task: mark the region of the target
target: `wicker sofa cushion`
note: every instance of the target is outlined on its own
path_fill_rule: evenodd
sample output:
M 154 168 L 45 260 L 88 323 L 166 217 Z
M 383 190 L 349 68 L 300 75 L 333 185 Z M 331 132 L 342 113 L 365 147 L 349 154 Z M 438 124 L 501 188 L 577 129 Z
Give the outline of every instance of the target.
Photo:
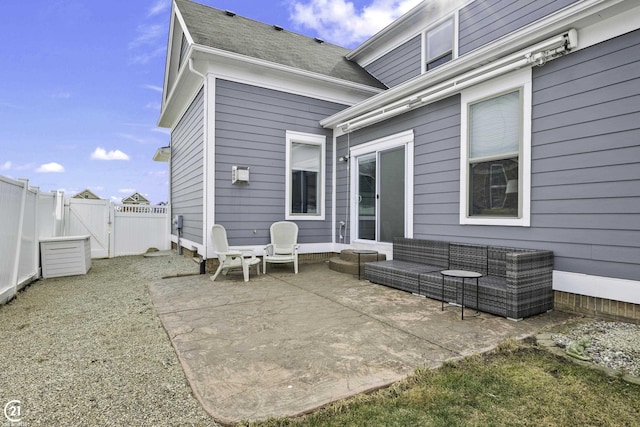
M 447 269 L 449 264 L 449 242 L 396 237 L 393 241 L 393 259 L 434 266 L 438 269 Z
M 394 259 L 386 261 L 372 262 L 365 263 L 365 278 L 371 282 L 385 285 L 413 293 L 419 293 L 419 278 L 420 274 L 432 271 L 441 270 L 441 267 L 424 264 L 419 264 L 412 262 Z
M 483 245 L 466 244 L 458 243 L 450 243 L 449 248 L 449 269 L 454 270 L 465 270 L 477 272 L 486 275 L 487 273 L 487 246 Z

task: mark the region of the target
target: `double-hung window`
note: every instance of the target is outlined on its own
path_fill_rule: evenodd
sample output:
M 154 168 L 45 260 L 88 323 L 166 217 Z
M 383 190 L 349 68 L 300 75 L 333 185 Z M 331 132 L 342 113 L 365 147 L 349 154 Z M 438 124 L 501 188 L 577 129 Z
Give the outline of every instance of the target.
M 461 155 L 460 223 L 465 224 L 479 224 L 529 226 L 531 121 L 531 69 L 526 68 L 477 87 L 462 92 L 462 129 L 463 141 Z
M 287 196 L 286 219 L 324 219 L 324 212 L 325 150 L 326 138 L 322 135 L 318 135 L 286 131 L 286 166 L 287 170 L 286 179 L 286 192 Z
M 454 47 L 454 19 L 450 18 L 425 32 L 425 71 L 428 71 L 453 59 Z

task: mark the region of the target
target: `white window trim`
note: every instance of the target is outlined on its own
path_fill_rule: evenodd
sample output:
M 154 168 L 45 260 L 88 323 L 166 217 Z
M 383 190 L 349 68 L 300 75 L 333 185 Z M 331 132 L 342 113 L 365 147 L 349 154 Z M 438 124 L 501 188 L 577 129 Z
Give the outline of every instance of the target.
M 460 207 L 459 218 L 460 224 L 474 225 L 517 226 L 530 227 L 531 193 L 531 112 L 532 108 L 531 79 L 531 68 L 527 67 L 463 91 L 461 95 L 461 144 L 460 167 Z M 468 212 L 468 151 L 469 147 L 468 134 L 468 104 L 484 99 L 493 97 L 511 90 L 522 88 L 522 123 L 520 171 L 521 182 L 520 187 L 521 209 L 519 218 L 485 217 L 469 217 Z
M 357 188 L 356 183 L 358 179 L 357 174 L 357 166 L 356 162 L 358 157 L 364 155 L 403 146 L 405 147 L 405 237 L 409 238 L 413 238 L 414 198 L 414 131 L 412 129 L 403 132 L 358 145 L 354 147 L 350 148 L 349 155 L 350 179 L 349 188 L 353 189 Z M 357 214 L 357 194 L 351 190 L 350 199 L 350 224 L 356 224 Z M 353 243 L 370 243 L 373 241 L 367 240 L 362 240 L 357 238 L 358 229 L 357 225 L 350 227 L 350 241 Z M 381 245 L 386 243 L 377 241 L 376 244 Z
M 326 136 L 286 130 L 286 160 L 285 183 L 285 219 L 290 220 L 324 220 L 325 216 L 326 194 L 325 196 L 326 178 Z M 319 197 L 320 205 L 317 214 L 292 214 L 291 211 L 291 146 L 293 142 L 321 146 L 320 179 Z

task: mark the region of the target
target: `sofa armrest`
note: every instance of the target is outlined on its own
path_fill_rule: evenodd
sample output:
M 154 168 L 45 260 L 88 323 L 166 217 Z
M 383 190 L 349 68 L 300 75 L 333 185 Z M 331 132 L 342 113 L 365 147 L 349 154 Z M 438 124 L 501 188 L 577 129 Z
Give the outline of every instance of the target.
M 524 285 L 532 285 L 540 282 L 540 279 L 548 279 L 550 284 L 554 263 L 553 251 L 530 251 L 528 252 L 512 252 L 506 254 L 506 265 L 507 287 L 511 286 L 516 287 Z
M 552 281 L 554 260 L 553 251 L 528 251 L 526 252 L 514 252 L 506 254 L 506 268 L 507 318 L 519 319 L 553 309 L 553 296 Z

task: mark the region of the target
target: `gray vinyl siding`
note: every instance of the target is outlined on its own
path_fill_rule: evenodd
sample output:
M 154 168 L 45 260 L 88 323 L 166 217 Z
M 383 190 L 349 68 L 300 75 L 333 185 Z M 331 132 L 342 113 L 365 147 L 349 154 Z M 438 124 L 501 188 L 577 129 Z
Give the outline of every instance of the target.
M 365 67 L 368 72 L 389 87 L 393 87 L 421 74 L 421 36 L 419 35 L 381 57 Z
M 216 98 L 215 199 L 216 213 L 215 222 L 225 226 L 231 245 L 261 245 L 269 242 L 269 228 L 272 223 L 285 219 L 286 130 L 326 136 L 326 173 L 325 189 L 326 195 L 325 220 L 295 220 L 299 227 L 299 243 L 331 243 L 331 222 L 332 202 L 331 197 L 333 165 L 332 131 L 324 129 L 318 124 L 320 120 L 344 109 L 345 105 L 219 79 L 216 84 Z M 231 170 L 233 165 L 248 166 L 250 171 L 250 184 L 231 184 Z
M 637 280 L 640 274 L 640 29 L 633 32 L 572 54 L 534 70 L 533 117 L 533 165 L 532 218 L 535 226 L 545 238 L 558 248 L 561 256 L 555 267 L 560 270 Z
M 489 43 L 503 36 L 519 29 L 576 2 L 576 0 L 478 0 L 462 8 L 459 13 L 459 55 L 462 55 Z
M 460 135 L 460 96 L 456 95 L 433 104 L 412 111 L 400 116 L 338 138 L 338 157 L 347 153 L 347 144 L 352 147 L 381 138 L 413 129 L 414 136 L 414 233 L 417 238 L 427 230 L 435 231 L 442 224 L 458 224 L 458 214 Z M 337 174 L 337 205 L 336 221 L 346 221 L 347 177 L 346 166 L 338 166 Z
M 640 277 L 640 110 L 640 30 L 571 54 L 533 69 L 531 227 L 459 225 L 460 131 L 460 97 L 455 96 L 353 133 L 348 137 L 351 146 L 414 128 L 414 237 L 440 240 L 554 250 L 556 270 L 634 280 Z M 344 220 L 346 197 L 346 175 L 338 170 L 337 221 Z M 339 138 L 339 156 L 346 152 L 347 136 Z
M 203 245 L 203 178 L 204 116 L 204 90 L 201 89 L 185 113 L 171 133 L 171 213 L 172 217 L 179 214 L 184 216 L 184 225 L 182 237 Z M 176 234 L 176 230 L 172 229 L 173 234 Z

